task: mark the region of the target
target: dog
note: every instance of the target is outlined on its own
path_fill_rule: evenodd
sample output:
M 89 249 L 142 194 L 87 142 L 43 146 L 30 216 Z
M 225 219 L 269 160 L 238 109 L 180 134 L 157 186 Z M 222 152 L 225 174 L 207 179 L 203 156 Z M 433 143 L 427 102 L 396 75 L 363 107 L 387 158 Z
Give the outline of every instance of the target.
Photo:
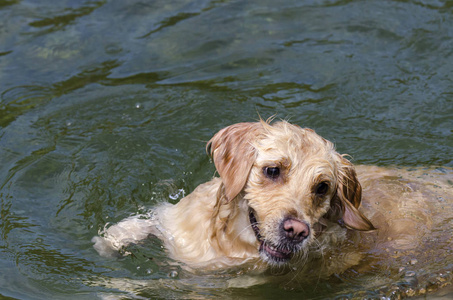
M 297 126 L 285 121 L 272 122 L 260 120 L 256 122 L 234 124 L 219 131 L 207 144 L 206 151 L 211 155 L 217 171 L 220 176 L 200 185 L 190 194 L 174 205 L 167 203 L 160 205 L 147 215 L 130 217 L 109 228 L 93 239 L 95 249 L 103 256 L 117 256 L 125 246 L 155 236 L 163 240 L 170 257 L 191 268 L 214 270 L 238 266 L 250 261 L 257 268 L 287 266 L 307 259 L 313 246 L 332 247 L 339 237 L 348 231 L 374 231 L 375 227 L 360 211 L 362 189 L 353 166 L 345 156 L 336 152 L 333 144 L 310 129 Z

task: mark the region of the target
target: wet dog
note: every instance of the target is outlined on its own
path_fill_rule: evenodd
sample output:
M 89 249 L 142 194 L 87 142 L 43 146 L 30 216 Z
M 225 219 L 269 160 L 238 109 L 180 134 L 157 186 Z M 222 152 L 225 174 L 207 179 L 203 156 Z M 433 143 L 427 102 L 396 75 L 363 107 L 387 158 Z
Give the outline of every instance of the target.
M 354 167 L 346 158 L 335 151 L 333 144 L 309 129 L 293 125 L 285 121 L 272 123 L 262 121 L 253 123 L 237 123 L 221 130 L 207 143 L 207 151 L 211 155 L 220 177 L 198 186 L 194 191 L 175 205 L 162 204 L 147 216 L 131 217 L 109 228 L 98 237 L 93 238 L 94 246 L 99 253 L 106 256 L 116 255 L 121 248 L 131 243 L 136 243 L 153 235 L 163 240 L 170 257 L 184 263 L 189 267 L 215 269 L 241 265 L 248 260 L 263 266 L 282 266 L 305 260 L 313 246 L 331 247 L 337 240 L 334 235 L 341 235 L 348 230 L 359 231 L 371 231 L 375 229 L 371 222 L 359 211 L 362 191 Z M 324 232 L 329 232 L 328 239 Z

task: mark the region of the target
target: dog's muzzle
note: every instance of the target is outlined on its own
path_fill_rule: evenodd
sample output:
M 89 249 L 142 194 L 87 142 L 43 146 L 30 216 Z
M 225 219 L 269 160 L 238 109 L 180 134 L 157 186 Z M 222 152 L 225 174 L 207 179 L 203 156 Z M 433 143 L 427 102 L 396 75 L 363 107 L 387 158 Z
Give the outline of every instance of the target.
M 293 256 L 296 253 L 301 249 L 302 243 L 309 235 L 309 229 L 308 225 L 300 221 L 291 218 L 287 218 L 281 222 L 280 229 L 280 239 L 278 243 L 273 243 L 262 237 L 254 211 L 250 208 L 249 213 L 249 219 L 253 230 L 257 239 L 260 244 L 259 251 L 262 258 L 272 264 L 286 264 Z

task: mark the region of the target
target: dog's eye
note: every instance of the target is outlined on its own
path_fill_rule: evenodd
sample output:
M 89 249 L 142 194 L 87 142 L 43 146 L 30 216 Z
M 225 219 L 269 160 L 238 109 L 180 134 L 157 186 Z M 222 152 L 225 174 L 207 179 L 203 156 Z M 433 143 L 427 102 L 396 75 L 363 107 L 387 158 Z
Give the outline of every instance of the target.
M 329 187 L 327 183 L 325 182 L 321 182 L 316 186 L 315 193 L 320 196 L 321 196 L 325 195 L 328 191 Z
M 280 173 L 280 168 L 276 167 L 265 167 L 264 169 L 264 173 L 268 178 L 275 179 L 279 177 Z

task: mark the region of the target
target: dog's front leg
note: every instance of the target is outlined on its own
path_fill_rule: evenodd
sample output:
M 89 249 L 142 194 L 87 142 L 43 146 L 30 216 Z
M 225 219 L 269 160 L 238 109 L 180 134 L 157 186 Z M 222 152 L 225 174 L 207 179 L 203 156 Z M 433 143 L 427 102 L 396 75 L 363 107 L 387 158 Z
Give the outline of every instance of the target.
M 145 216 L 132 216 L 116 224 L 101 232 L 101 236 L 95 236 L 92 240 L 95 249 L 101 256 L 108 257 L 116 257 L 129 254 L 128 252 L 121 253 L 121 249 L 129 244 L 136 243 L 147 238 L 150 234 L 155 234 L 156 228 L 156 221 L 153 217 Z

